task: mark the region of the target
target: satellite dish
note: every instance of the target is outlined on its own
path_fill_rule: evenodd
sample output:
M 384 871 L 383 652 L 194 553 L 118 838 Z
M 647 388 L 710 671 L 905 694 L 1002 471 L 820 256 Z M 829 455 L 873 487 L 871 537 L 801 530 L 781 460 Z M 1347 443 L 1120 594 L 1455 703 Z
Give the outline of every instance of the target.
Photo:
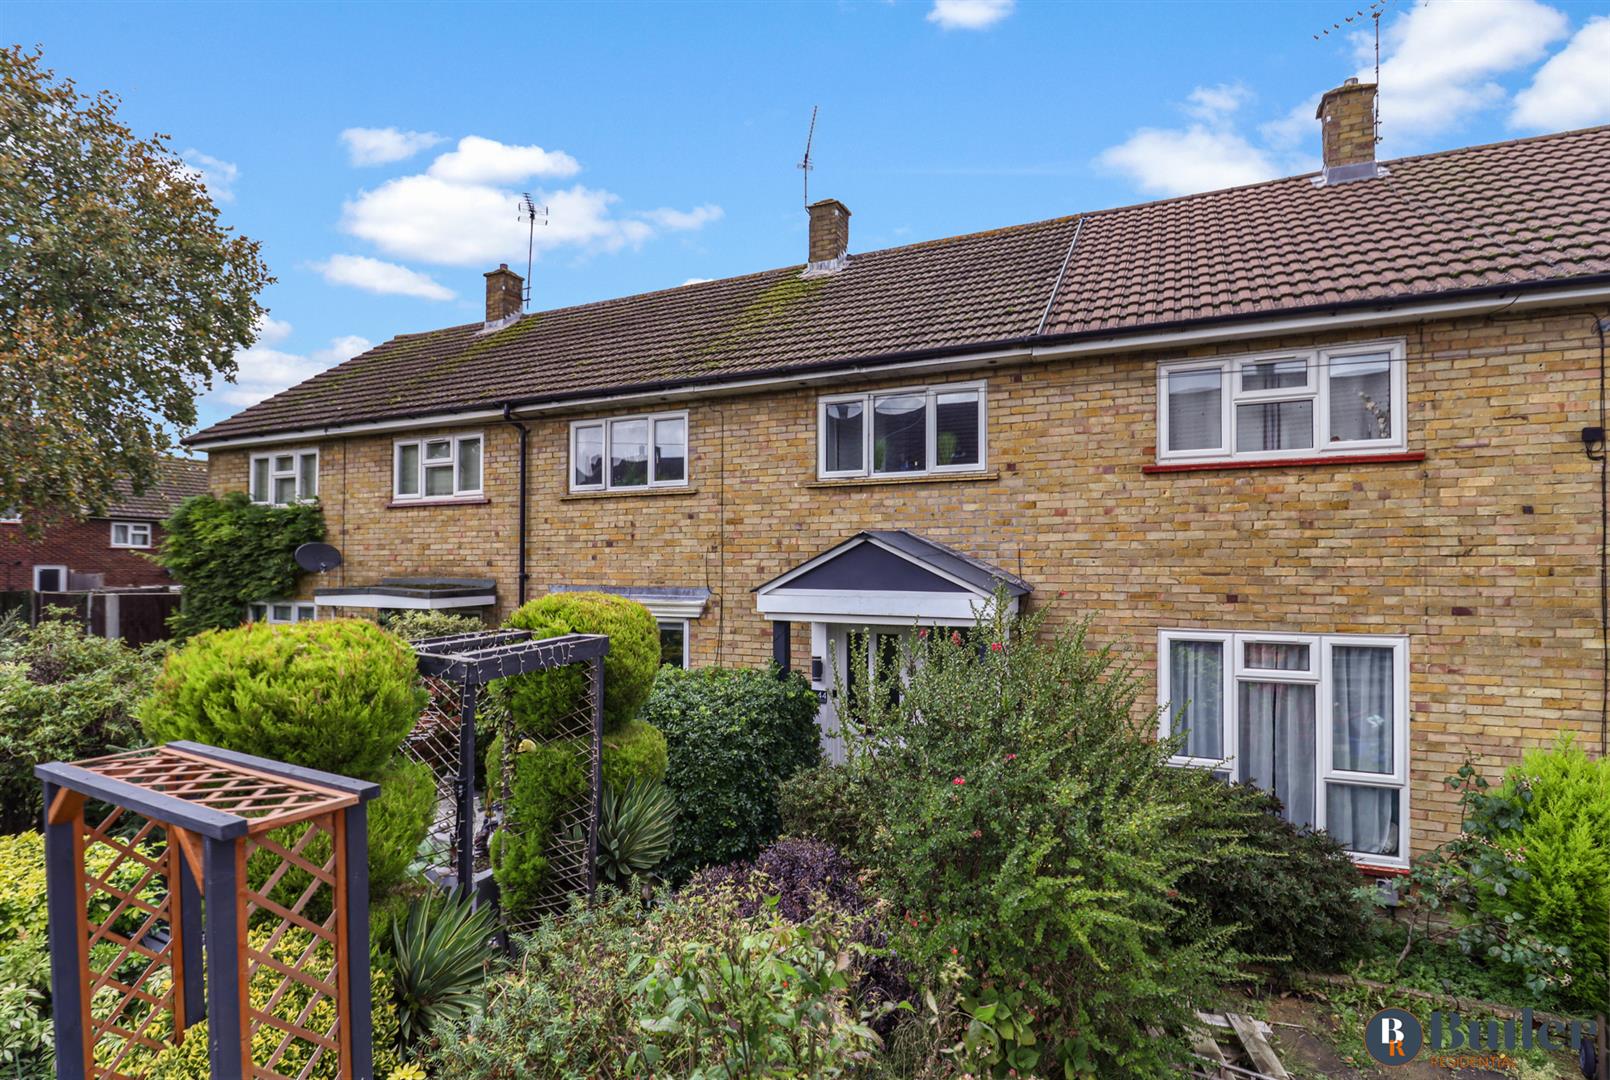
M 306 543 L 299 546 L 294 553 L 294 558 L 299 567 L 309 572 L 322 572 L 341 566 L 342 558 L 338 550 L 330 545 L 322 543 Z

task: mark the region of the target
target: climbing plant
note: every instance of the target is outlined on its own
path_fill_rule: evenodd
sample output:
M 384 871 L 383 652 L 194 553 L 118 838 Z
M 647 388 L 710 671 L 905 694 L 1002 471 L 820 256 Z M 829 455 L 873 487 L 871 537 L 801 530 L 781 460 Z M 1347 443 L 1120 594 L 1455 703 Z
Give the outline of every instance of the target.
M 169 619 L 170 629 L 179 637 L 240 624 L 248 603 L 290 596 L 301 573 L 292 556 L 299 545 L 324 539 L 325 531 L 321 511 L 315 503 L 278 507 L 252 503 L 244 492 L 233 492 L 220 499 L 210 495 L 195 496 L 183 502 L 166 524 L 164 542 L 154 558 L 183 585 L 181 609 Z

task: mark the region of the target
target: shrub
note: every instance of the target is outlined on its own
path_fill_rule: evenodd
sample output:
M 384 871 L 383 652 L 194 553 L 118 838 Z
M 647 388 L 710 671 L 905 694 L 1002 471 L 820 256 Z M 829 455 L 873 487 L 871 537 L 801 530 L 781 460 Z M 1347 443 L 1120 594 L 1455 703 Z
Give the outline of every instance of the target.
M 1216 927 L 1236 927 L 1230 944 L 1244 954 L 1259 957 L 1284 971 L 1335 971 L 1359 955 L 1370 936 L 1371 913 L 1356 897 L 1363 880 L 1345 850 L 1327 834 L 1300 829 L 1280 816 L 1280 801 L 1272 794 L 1250 785 L 1228 785 L 1202 770 L 1177 770 L 1172 776 L 1179 786 L 1178 797 L 1200 809 L 1192 830 L 1203 846 L 1202 857 L 1176 884 L 1187 912 L 1174 937 L 1183 944 Z
M 0 833 L 39 827 L 42 812 L 40 783 L 31 772 L 35 764 L 55 760 L 71 761 L 140 746 L 143 740 L 134 714 L 142 697 L 148 692 L 163 647 L 134 651 L 118 641 L 87 635 L 76 621 L 48 619 L 33 628 L 14 621 L 0 638 Z
M 870 848 L 880 890 L 902 916 L 896 949 L 939 987 L 953 987 L 969 1033 L 955 1051 L 959 1066 L 976 1071 L 1119 1077 L 1162 1075 L 1188 1052 L 1185 1033 L 1231 969 L 1225 931 L 1207 931 L 1182 944 L 1170 932 L 1184 917 L 1175 887 L 1202 854 L 1191 835 L 1197 809 L 1182 799 L 1166 764 L 1172 746 L 1154 741 L 1154 717 L 1137 708 L 1142 683 L 1108 651 L 1088 647 L 1082 624 L 1041 640 L 1039 616 L 1007 621 L 996 603 L 973 635 L 918 633 L 900 664 L 909 673 L 903 689 L 881 674 L 845 700 L 847 759 L 882 822 Z
M 405 923 L 393 923 L 392 943 L 395 966 L 400 1045 L 410 1047 L 438 1023 L 462 1021 L 480 1011 L 488 941 L 495 927 L 491 908 L 473 909 L 469 900 L 454 896 L 415 904 Z
M 618 887 L 626 887 L 634 876 L 647 874 L 657 868 L 669 854 L 676 815 L 676 803 L 662 783 L 639 779 L 623 788 L 606 785 L 602 794 L 598 835 L 597 866 L 600 879 Z
M 824 909 L 852 913 L 861 912 L 867 904 L 857 883 L 854 867 L 836 850 L 824 842 L 807 839 L 783 839 L 761 851 L 754 861 L 707 868 L 694 875 L 682 892 L 694 897 L 713 890 L 729 889 L 737 900 L 739 914 L 748 918 L 772 906 L 790 922 L 802 922 Z
M 325 532 L 321 511 L 315 503 L 281 507 L 252 503 L 245 492 L 233 492 L 220 499 L 208 494 L 187 498 L 164 525 L 164 540 L 155 557 L 183 586 L 181 609 L 168 622 L 175 635 L 185 637 L 211 629 L 225 629 L 239 625 L 249 603 L 268 597 L 292 595 L 301 572 L 293 557 L 300 544 L 324 540 Z
M 588 782 L 575 749 L 563 741 L 538 746 L 515 755 L 514 774 L 504 827 L 493 835 L 490 845 L 490 856 L 503 907 L 517 915 L 530 911 L 543 894 L 549 866 L 546 854 L 556 820 L 568 802 L 584 794 Z
M 462 614 L 449 611 L 431 610 L 401 610 L 384 615 L 379 622 L 382 627 L 407 641 L 412 642 L 428 638 L 480 632 L 486 629 L 485 621 L 477 614 Z
M 868 795 L 856 781 L 854 771 L 823 762 L 813 768 L 803 769 L 781 783 L 778 798 L 782 835 L 814 838 L 834 847 L 858 864 L 865 864 L 864 851 L 877 824 Z
M 657 783 L 665 778 L 667 771 L 667 743 L 662 731 L 643 720 L 635 718 L 618 730 L 604 736 L 602 745 L 601 770 L 605 784 L 618 790 L 623 790 L 638 782 Z
M 669 762 L 665 780 L 679 803 L 678 829 L 666 873 L 678 880 L 704 866 L 751 858 L 780 831 L 777 784 L 820 760 L 816 719 L 818 700 L 803 677 L 796 673 L 779 679 L 775 668 L 738 670 L 712 668 L 688 671 L 665 666 L 657 678 L 642 717 L 665 733 Z
M 376 779 L 381 788 L 380 795 L 367 805 L 370 887 L 372 896 L 382 895 L 403 881 L 433 821 L 437 803 L 436 777 L 428 765 L 404 758 L 398 755 Z
M 169 656 L 139 714 L 147 737 L 154 742 L 187 739 L 367 780 L 378 777 L 416 721 L 426 701 L 409 647 L 365 619 L 338 619 L 276 626 L 260 623 L 200 634 Z
M 507 618 L 507 626 L 533 631 L 540 638 L 570 633 L 603 634 L 610 638 L 610 650 L 604 661 L 604 723 L 606 732 L 618 730 L 637 715 L 649 693 L 660 659 L 658 623 L 643 605 L 620 596 L 601 593 L 575 592 L 552 594 L 526 603 Z M 515 717 L 516 727 L 522 734 L 541 735 L 549 733 L 556 722 L 582 704 L 587 670 L 584 665 L 571 665 L 499 681 Z

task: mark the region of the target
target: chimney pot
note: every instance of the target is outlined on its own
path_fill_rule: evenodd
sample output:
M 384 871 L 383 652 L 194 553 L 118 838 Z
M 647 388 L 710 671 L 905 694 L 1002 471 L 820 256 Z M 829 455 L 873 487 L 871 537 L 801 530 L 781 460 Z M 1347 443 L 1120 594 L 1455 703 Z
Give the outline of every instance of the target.
M 1322 123 L 1323 175 L 1316 183 L 1326 185 L 1376 177 L 1385 173 L 1375 162 L 1376 140 L 1375 117 L 1376 84 L 1360 84 L 1356 77 L 1323 94 L 1316 116 Z
M 523 278 L 509 269 L 505 262 L 495 270 L 485 274 L 486 290 L 485 320 L 488 328 L 520 315 L 523 305 Z
M 847 260 L 848 244 L 848 224 L 851 213 L 844 204 L 835 199 L 826 199 L 810 204 L 807 208 L 810 220 L 807 274 L 831 273 L 842 269 Z

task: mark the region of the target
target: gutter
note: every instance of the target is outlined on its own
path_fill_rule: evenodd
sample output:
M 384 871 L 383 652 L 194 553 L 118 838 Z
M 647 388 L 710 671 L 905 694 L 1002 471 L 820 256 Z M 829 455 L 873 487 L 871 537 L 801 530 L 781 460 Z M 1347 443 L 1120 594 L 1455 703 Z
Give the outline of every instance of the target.
M 615 391 L 538 395 L 508 400 L 499 411 L 486 409 L 405 414 L 385 420 L 278 431 L 270 434 L 187 441 L 186 445 L 207 451 L 263 445 L 349 434 L 373 433 L 513 417 L 516 410 L 525 416 L 597 405 L 668 401 L 742 392 L 762 387 L 792 384 L 802 386 L 898 371 L 938 371 L 1063 358 L 1096 352 L 1110 353 L 1175 347 L 1284 333 L 1316 332 L 1436 317 L 1480 316 L 1500 310 L 1610 301 L 1610 273 L 1576 279 L 1569 288 L 1556 282 L 1481 287 L 1438 294 L 1437 299 L 1414 302 L 1376 299 L 1344 302 L 1268 316 L 1225 315 L 1143 327 L 1021 337 L 938 349 L 914 350 L 856 359 L 837 359 L 779 369 L 763 376 L 702 380 L 664 380 Z
M 517 529 L 517 606 L 522 606 L 526 603 L 529 574 L 527 568 L 528 471 L 529 467 L 528 452 L 529 428 L 513 418 L 511 405 L 506 403 L 503 408 L 502 418 L 519 431 L 519 463 Z

